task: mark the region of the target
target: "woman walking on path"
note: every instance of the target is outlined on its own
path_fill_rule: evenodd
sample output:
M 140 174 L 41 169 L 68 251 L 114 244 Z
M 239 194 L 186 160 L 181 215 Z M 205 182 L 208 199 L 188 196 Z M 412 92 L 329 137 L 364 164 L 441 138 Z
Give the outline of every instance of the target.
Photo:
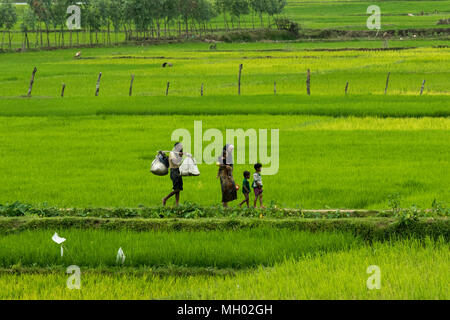
M 164 207 L 168 199 L 175 195 L 175 202 L 177 207 L 179 204 L 180 193 L 183 189 L 183 182 L 182 177 L 180 173 L 179 166 L 181 165 L 183 158 L 183 146 L 180 142 L 176 142 L 173 149 L 169 155 L 169 159 L 170 177 L 172 181 L 173 185 L 173 191 L 168 194 L 168 195 L 161 200 Z
M 237 192 L 235 182 L 233 176 L 233 152 L 234 146 L 230 144 L 226 144 L 223 149 L 223 153 L 218 160 L 218 164 L 219 168 L 217 176 L 220 180 L 222 193 L 222 201 L 224 208 L 228 207 L 228 202 L 232 201 L 237 199 Z

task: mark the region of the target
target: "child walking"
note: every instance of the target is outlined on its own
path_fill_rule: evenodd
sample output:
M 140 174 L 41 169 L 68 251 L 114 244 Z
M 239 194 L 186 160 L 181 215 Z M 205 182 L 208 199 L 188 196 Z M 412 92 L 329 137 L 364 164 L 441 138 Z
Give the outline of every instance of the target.
M 262 199 L 263 187 L 261 175 L 260 173 L 262 168 L 262 164 L 258 163 L 254 165 L 255 172 L 256 171 L 253 175 L 253 181 L 252 186 L 254 190 L 255 197 L 254 202 L 254 207 L 256 207 L 256 204 L 259 197 L 260 207 L 264 209 Z
M 245 199 L 239 204 L 240 208 L 244 203 L 246 203 L 248 208 L 249 208 L 249 201 L 250 187 L 249 180 L 248 180 L 250 177 L 250 172 L 248 171 L 244 171 L 243 176 L 244 176 L 242 191 L 244 195 Z

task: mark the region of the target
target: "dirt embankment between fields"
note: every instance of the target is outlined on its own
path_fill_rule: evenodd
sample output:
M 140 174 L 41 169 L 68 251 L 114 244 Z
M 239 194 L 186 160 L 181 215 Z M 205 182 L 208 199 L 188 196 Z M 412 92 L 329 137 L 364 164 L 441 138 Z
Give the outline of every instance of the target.
M 419 238 L 436 238 L 443 237 L 446 241 L 450 241 L 450 220 L 446 218 L 420 218 L 416 220 L 402 221 L 395 218 L 379 217 L 355 218 L 286 218 L 282 219 L 268 218 L 213 218 L 181 219 L 177 218 L 159 219 L 127 218 L 66 217 L 37 218 L 33 217 L 1 217 L 0 222 L 0 234 L 4 235 L 23 231 L 48 229 L 53 231 L 58 230 L 73 229 L 126 230 L 142 232 L 149 231 L 170 231 L 174 232 L 182 231 L 238 230 L 265 227 L 315 232 L 349 232 L 368 241 L 410 237 Z

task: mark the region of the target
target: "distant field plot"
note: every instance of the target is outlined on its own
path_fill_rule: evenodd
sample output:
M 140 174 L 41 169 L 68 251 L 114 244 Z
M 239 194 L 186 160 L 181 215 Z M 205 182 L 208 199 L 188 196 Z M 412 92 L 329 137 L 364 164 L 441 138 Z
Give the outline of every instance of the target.
M 385 93 L 387 73 L 392 72 L 387 93 L 391 95 L 418 95 L 423 81 L 426 80 L 424 95 L 449 95 L 450 48 L 423 48 L 393 51 L 304 51 L 309 46 L 303 43 L 266 44 L 238 44 L 234 45 L 220 44 L 218 51 L 210 51 L 207 43 L 134 47 L 122 47 L 106 49 L 82 49 L 82 59 L 75 59 L 73 50 L 1 55 L 0 97 L 17 97 L 26 94 L 32 70 L 36 65 L 38 69 L 33 90 L 34 97 L 60 97 L 62 83 L 66 84 L 65 97 L 94 97 L 95 86 L 99 72 L 103 72 L 99 97 L 128 97 L 131 73 L 135 75 L 133 96 L 165 96 L 167 83 L 170 81 L 169 96 L 200 96 L 200 88 L 203 83 L 205 96 L 237 96 L 237 81 L 239 64 L 243 64 L 241 93 L 246 96 L 269 95 L 274 94 L 274 81 L 277 94 L 306 96 L 306 71 L 311 69 L 311 96 L 344 96 L 345 83 L 349 82 L 348 94 L 380 95 Z M 363 47 L 367 43 L 349 42 L 353 46 Z M 171 62 L 174 67 L 162 68 L 163 62 Z M 327 43 L 312 45 L 324 48 Z
M 450 1 L 289 1 L 284 13 L 294 20 L 299 22 L 302 27 L 313 29 L 338 29 L 361 30 L 367 29 L 366 21 L 369 15 L 366 12 L 368 7 L 372 5 L 376 5 L 380 7 L 381 15 L 381 29 L 386 30 L 390 29 L 425 28 L 443 27 L 436 24 L 439 19 L 446 19 L 450 13 Z M 411 14 L 414 16 L 407 16 Z
M 171 189 L 170 178 L 151 175 L 150 164 L 158 150 L 171 148 L 171 133 L 177 128 L 187 128 L 193 136 L 194 121 L 202 120 L 204 132 L 207 128 L 230 129 L 246 128 L 280 129 L 279 170 L 277 175 L 264 177 L 266 203 L 273 201 L 285 207 L 320 208 L 329 207 L 354 208 L 386 208 L 388 195 L 398 192 L 402 195 L 402 204 L 408 206 L 414 203 L 422 207 L 430 207 L 433 200 L 449 201 L 450 120 L 446 118 L 396 119 L 319 117 L 313 116 L 274 116 L 261 115 L 241 116 L 113 116 L 104 115 L 79 117 L 0 117 L 0 169 L 3 173 L 0 178 L 0 203 L 18 201 L 38 205 L 45 203 L 62 207 L 159 205 L 164 194 Z M 220 189 L 215 165 L 201 164 L 199 178 L 186 178 L 182 199 L 205 205 L 220 203 Z M 253 171 L 252 164 L 236 165 L 234 176 L 240 185 L 243 170 Z

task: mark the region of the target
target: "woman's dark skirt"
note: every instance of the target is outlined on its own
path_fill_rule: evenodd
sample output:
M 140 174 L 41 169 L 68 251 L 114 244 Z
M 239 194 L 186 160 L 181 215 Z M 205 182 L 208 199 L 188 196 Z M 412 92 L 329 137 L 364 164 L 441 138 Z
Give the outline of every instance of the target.
M 237 199 L 237 192 L 235 182 L 232 175 L 232 168 L 228 166 L 220 166 L 219 173 L 221 185 L 222 193 L 222 202 L 229 202 Z
M 182 191 L 183 189 L 183 182 L 182 177 L 178 168 L 171 168 L 170 171 L 170 177 L 173 183 L 173 190 L 176 191 Z

